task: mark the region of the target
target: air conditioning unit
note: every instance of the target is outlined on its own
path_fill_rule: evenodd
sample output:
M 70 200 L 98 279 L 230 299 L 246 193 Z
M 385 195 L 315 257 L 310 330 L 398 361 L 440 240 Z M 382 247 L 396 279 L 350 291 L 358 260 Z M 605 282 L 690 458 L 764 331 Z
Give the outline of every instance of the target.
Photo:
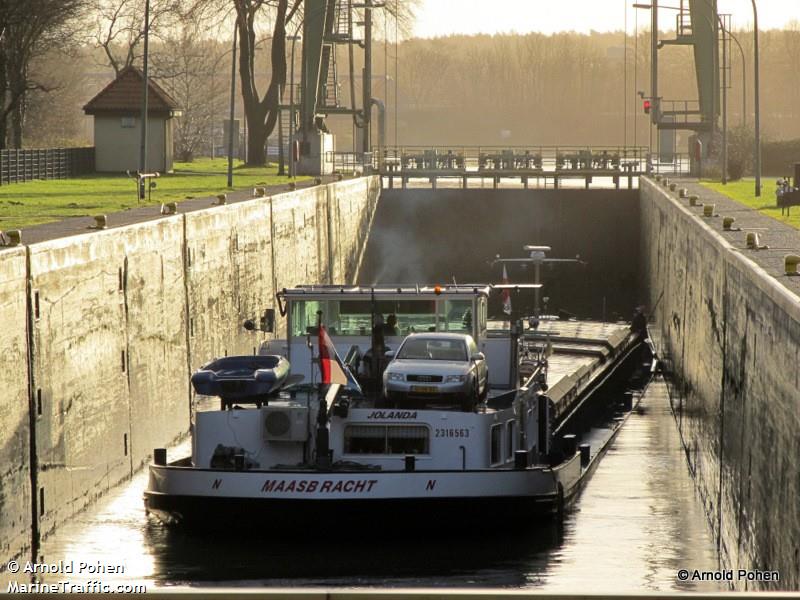
M 275 441 L 288 442 L 305 442 L 308 438 L 308 407 L 297 404 L 282 405 L 276 404 L 271 404 L 262 408 L 264 439 L 271 442 Z

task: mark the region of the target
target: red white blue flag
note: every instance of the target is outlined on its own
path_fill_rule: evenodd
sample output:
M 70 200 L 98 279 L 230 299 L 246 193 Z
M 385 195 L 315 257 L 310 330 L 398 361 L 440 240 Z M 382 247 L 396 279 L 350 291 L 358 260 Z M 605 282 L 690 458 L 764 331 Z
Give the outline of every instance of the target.
M 502 292 L 503 312 L 508 315 L 511 315 L 512 311 L 510 290 L 506 287 Z M 507 272 L 505 264 L 503 266 L 503 274 L 502 283 L 507 286 L 509 283 Z
M 355 389 L 360 393 L 361 389 L 352 373 L 349 369 L 343 362 L 336 351 L 335 347 L 324 326 L 320 324 L 318 337 L 319 341 L 319 361 L 322 379 L 322 384 L 334 384 L 343 385 Z

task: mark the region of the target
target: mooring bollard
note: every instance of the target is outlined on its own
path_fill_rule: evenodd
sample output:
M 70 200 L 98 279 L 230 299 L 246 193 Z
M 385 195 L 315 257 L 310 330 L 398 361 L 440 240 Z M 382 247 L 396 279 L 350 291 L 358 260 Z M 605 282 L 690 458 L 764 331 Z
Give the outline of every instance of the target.
M 167 464 L 167 452 L 166 448 L 155 448 L 153 452 L 153 461 L 155 465 L 164 466 Z
M 707 218 L 713 217 L 714 215 L 715 208 L 715 204 L 704 204 L 703 207 L 703 216 Z
M 223 193 L 217 195 L 217 199 L 214 205 L 222 206 L 220 205 L 226 205 L 227 201 L 227 194 Z
M 746 235 L 746 245 L 747 249 L 753 250 L 757 250 L 760 246 L 760 242 L 758 234 L 754 232 L 748 232 Z
M 623 402 L 623 409 L 628 412 L 632 411 L 633 407 L 633 392 L 628 391 L 624 393 Z
M 296 186 L 297 187 L 295 182 L 289 182 L 288 187 L 289 190 L 292 191 L 296 190 Z
M 162 204 L 160 212 L 161 215 L 173 215 L 177 214 L 178 210 L 178 206 L 176 202 L 169 202 L 171 203 Z
M 686 188 L 680 188 L 679 193 L 679 197 L 682 198 L 686 198 L 688 195 L 688 189 Z
M 788 276 L 795 276 L 800 275 L 798 268 L 800 264 L 800 256 L 796 255 L 790 254 L 785 256 L 785 274 Z
M 696 195 L 693 195 L 689 196 L 689 203 L 691 207 L 695 207 L 698 206 L 699 197 Z
M 572 434 L 567 434 L 562 437 L 562 445 L 563 451 L 566 457 L 571 457 L 575 454 L 577 447 L 577 439 L 576 435 Z
M 9 230 L 5 232 L 0 232 L 0 245 L 4 245 L 10 247 L 17 246 L 22 243 L 22 234 L 21 230 L 16 229 L 14 230 Z
M 580 449 L 581 465 L 584 468 L 588 466 L 590 461 L 591 455 L 591 448 L 590 444 L 581 444 L 579 448 Z
M 107 225 L 107 216 L 103 214 L 99 215 L 93 216 L 95 224 L 89 228 L 100 230 L 106 229 Z

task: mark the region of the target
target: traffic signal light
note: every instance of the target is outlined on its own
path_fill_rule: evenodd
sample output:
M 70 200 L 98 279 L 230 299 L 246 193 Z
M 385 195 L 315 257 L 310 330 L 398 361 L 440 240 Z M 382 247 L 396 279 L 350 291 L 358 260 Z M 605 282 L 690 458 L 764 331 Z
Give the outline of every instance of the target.
M 650 114 L 651 110 L 651 102 L 648 98 L 643 101 L 643 106 L 645 114 Z

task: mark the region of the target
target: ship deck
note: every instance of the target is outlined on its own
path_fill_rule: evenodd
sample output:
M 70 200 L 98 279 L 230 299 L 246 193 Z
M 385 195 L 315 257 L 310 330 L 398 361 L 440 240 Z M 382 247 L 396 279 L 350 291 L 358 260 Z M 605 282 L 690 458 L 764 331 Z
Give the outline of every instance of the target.
M 586 395 L 604 380 L 618 363 L 635 345 L 636 337 L 632 334 L 628 323 L 606 323 L 590 321 L 542 321 L 534 338 L 526 334 L 526 343 L 535 340 L 536 344 L 549 339 L 552 346 L 552 353 L 548 360 L 548 396 L 553 400 L 555 407 L 556 419 L 561 419 L 577 406 Z

